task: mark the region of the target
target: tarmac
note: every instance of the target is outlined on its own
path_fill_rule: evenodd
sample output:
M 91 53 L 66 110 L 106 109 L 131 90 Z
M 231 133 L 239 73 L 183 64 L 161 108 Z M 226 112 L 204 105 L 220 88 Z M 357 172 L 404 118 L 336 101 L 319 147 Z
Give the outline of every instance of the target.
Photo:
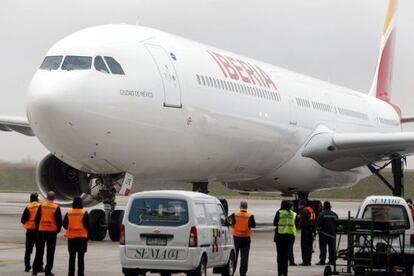
M 30 194 L 20 193 L 0 193 L 0 276 L 21 276 L 32 275 L 29 273 L 25 273 L 23 264 L 25 232 L 20 223 L 20 217 Z M 250 212 L 254 214 L 257 222 L 263 225 L 253 232 L 248 275 L 263 276 L 277 275 L 276 252 L 275 245 L 273 241 L 273 227 L 268 226 L 273 222 L 273 218 L 280 205 L 280 200 L 248 200 Z M 85 258 L 86 266 L 85 276 L 122 276 L 119 255 L 119 247 L 118 243 L 110 241 L 108 237 L 103 242 L 89 242 L 88 251 Z M 67 275 L 68 260 L 67 243 L 61 232 L 58 236 L 53 272 L 57 275 Z M 349 210 L 354 217 L 356 213 L 360 202 L 331 202 L 334 210 L 341 217 L 346 217 Z M 289 275 L 323 275 L 324 266 L 313 265 L 309 267 L 294 266 L 289 267 Z M 301 263 L 300 238 L 300 233 L 298 233 L 294 247 L 295 263 Z M 314 253 L 312 259 L 312 264 L 316 264 L 319 260 L 318 239 L 314 244 Z M 237 210 L 240 199 L 229 199 L 230 212 Z M 119 197 L 117 206 L 121 209 L 125 207 L 128 198 Z M 62 208 L 63 215 L 66 212 L 67 208 Z M 211 268 L 207 275 L 213 275 Z M 239 276 L 238 269 L 234 275 Z M 98 205 L 93 208 L 103 208 Z M 186 274 L 173 274 L 177 276 Z M 146 275 L 158 275 L 148 273 Z

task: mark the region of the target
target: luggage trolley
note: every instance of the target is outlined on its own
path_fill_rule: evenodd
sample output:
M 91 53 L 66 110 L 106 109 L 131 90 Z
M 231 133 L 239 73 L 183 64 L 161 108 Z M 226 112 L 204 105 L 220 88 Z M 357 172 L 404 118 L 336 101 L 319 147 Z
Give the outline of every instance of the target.
M 400 220 L 383 221 L 351 218 L 348 214 L 348 219 L 338 219 L 336 222 L 336 257 L 333 266 L 326 266 L 324 272 L 325 276 L 344 274 L 352 274 L 352 270 L 357 275 L 371 274 L 375 273 L 375 275 L 382 273 L 389 275 L 395 271 L 396 267 L 404 267 L 405 222 Z M 344 245 L 345 243 L 346 247 L 341 249 Z

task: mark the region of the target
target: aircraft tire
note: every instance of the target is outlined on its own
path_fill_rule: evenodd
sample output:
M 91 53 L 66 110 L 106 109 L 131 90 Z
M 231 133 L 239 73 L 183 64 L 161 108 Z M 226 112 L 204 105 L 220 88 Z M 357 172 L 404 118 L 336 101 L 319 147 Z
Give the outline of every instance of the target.
M 105 225 L 105 213 L 103 210 L 99 209 L 94 209 L 90 211 L 89 216 L 90 228 L 89 235 L 89 239 L 95 241 L 101 241 L 105 238 L 107 230 L 106 226 Z
M 109 220 L 108 227 L 109 236 L 112 241 L 119 241 L 120 239 L 120 226 L 122 222 L 124 214 L 124 210 L 115 210 L 111 212 Z

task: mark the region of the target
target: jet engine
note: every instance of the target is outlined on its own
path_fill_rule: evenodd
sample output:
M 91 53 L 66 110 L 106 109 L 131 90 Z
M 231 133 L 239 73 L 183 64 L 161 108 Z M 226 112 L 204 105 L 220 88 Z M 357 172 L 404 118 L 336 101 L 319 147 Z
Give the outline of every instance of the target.
M 49 191 L 54 191 L 56 194 L 56 202 L 63 206 L 71 206 L 73 198 L 79 196 L 83 199 L 84 206 L 93 206 L 99 203 L 98 198 L 91 194 L 91 185 L 92 181 L 88 174 L 78 170 L 68 165 L 57 158 L 53 154 L 48 154 L 37 166 L 36 180 L 39 190 L 43 197 L 46 197 Z

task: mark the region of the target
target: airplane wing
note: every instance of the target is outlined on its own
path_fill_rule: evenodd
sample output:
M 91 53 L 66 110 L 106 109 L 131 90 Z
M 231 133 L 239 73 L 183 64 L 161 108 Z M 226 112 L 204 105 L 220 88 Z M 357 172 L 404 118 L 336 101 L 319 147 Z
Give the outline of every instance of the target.
M 312 158 L 322 166 L 328 169 L 342 171 L 374 163 L 380 161 L 384 161 L 392 159 L 396 157 L 414 154 L 414 132 L 380 133 L 346 133 L 325 132 L 316 134 L 307 142 L 301 156 Z
M 32 130 L 28 121 L 27 118 L 23 117 L 6 117 L 0 116 L 0 131 L 14 131 L 29 136 L 35 136 L 35 135 Z

